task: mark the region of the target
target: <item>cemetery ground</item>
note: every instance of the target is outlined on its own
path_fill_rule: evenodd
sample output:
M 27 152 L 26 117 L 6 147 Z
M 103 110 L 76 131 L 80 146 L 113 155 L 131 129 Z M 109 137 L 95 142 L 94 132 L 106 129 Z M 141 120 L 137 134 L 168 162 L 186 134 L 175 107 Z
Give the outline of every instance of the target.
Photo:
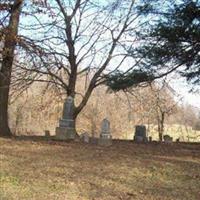
M 162 145 L 158 143 L 144 144 L 137 144 L 130 141 L 114 141 L 112 146 L 108 147 L 102 147 L 92 144 L 85 144 L 77 142 L 30 141 L 15 139 L 4 139 L 0 138 L 0 199 L 3 200 L 92 200 L 126 200 L 130 199 L 137 200 L 200 200 L 200 144 L 179 143 L 167 144 Z

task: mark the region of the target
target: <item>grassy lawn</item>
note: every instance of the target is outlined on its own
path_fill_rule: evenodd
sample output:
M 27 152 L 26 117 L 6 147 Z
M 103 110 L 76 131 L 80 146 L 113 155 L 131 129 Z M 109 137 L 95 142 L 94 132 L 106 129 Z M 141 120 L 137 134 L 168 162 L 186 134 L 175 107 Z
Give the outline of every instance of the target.
M 45 141 L 38 142 L 9 139 L 0 139 L 0 199 L 3 200 L 89 200 L 115 200 L 119 199 L 124 200 L 128 199 L 139 200 L 200 200 L 200 144 L 175 144 L 169 145 L 149 144 L 134 144 L 130 142 L 116 142 L 110 147 L 101 147 L 93 145 L 76 143 L 49 142 Z

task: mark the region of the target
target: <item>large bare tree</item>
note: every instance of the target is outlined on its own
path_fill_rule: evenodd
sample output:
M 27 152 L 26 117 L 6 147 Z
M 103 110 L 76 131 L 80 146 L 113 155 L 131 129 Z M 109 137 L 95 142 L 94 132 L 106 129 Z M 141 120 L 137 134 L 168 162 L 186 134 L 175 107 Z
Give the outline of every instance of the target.
M 21 42 L 26 50 L 27 57 L 26 58 L 28 64 L 19 64 L 19 68 L 24 73 L 24 77 L 17 81 L 26 81 L 27 85 L 34 81 L 47 82 L 54 85 L 68 96 L 72 96 L 76 100 L 77 96 L 81 96 L 81 100 L 76 101 L 74 112 L 74 121 L 87 103 L 94 89 L 105 82 L 105 74 L 109 74 L 123 68 L 127 70 L 137 67 L 138 60 L 130 60 L 127 53 L 131 49 L 138 44 L 136 31 L 138 31 L 140 26 L 145 25 L 149 20 L 141 15 L 142 12 L 148 13 L 148 3 L 145 1 L 136 1 L 132 0 L 124 1 L 112 1 L 97 3 L 96 1 L 82 0 L 54 0 L 50 1 L 46 1 L 37 6 L 41 10 L 41 14 L 33 17 L 30 24 L 26 25 L 27 35 Z M 85 93 L 79 93 L 76 88 L 78 76 L 86 75 Z M 33 35 L 32 40 L 27 39 L 30 33 Z

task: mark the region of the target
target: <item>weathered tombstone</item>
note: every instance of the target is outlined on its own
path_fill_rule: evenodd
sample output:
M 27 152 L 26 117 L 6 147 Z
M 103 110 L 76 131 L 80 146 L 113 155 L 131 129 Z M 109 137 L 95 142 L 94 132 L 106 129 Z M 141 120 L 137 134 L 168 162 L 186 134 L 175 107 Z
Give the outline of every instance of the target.
M 89 143 L 90 139 L 89 134 L 85 132 L 86 133 L 84 133 L 80 135 L 81 141 L 85 143 Z
M 90 143 L 96 145 L 98 144 L 98 138 L 94 137 L 91 137 L 90 139 Z
M 135 130 L 134 141 L 139 142 L 147 142 L 148 141 L 146 131 L 146 127 L 143 125 L 137 125 L 136 127 L 135 125 Z
M 173 138 L 168 135 L 164 135 L 163 138 L 165 143 L 172 143 L 173 142 Z
M 50 137 L 50 131 L 49 130 L 45 130 L 45 137 Z
M 65 100 L 63 108 L 63 112 L 62 119 L 59 120 L 59 127 L 56 128 L 56 139 L 61 140 L 75 139 L 76 134 L 75 127 L 75 122 L 73 118 L 74 110 L 74 101 L 73 97 L 70 96 Z
M 105 119 L 102 121 L 101 128 L 101 130 L 100 137 L 98 141 L 98 144 L 102 146 L 108 146 L 112 145 L 112 137 L 110 131 L 110 124 L 109 120 Z

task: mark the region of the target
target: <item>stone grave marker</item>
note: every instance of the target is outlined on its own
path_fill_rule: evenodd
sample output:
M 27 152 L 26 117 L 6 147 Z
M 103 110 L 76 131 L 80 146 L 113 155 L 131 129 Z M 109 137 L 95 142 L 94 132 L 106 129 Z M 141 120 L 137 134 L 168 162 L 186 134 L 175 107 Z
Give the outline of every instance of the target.
M 136 127 L 135 125 L 135 130 L 134 141 L 137 142 L 147 142 L 148 140 L 146 131 L 146 127 L 143 125 L 137 125 Z
M 104 119 L 101 124 L 101 130 L 100 137 L 98 141 L 98 144 L 102 146 L 108 146 L 112 145 L 112 136 L 110 130 L 110 123 L 108 119 Z
M 61 140 L 75 139 L 76 134 L 75 127 L 75 122 L 73 118 L 74 108 L 74 101 L 73 97 L 70 96 L 65 100 L 63 108 L 63 112 L 62 119 L 59 120 L 59 125 L 56 129 L 56 139 Z
M 85 143 L 89 143 L 90 139 L 89 134 L 85 132 L 86 133 L 84 133 L 80 135 L 81 141 Z
M 95 137 L 91 137 L 90 140 L 90 144 L 92 144 L 97 145 L 99 140 L 99 138 Z
M 163 138 L 164 142 L 167 143 L 172 143 L 173 142 L 173 138 L 168 135 L 164 135 Z
M 45 130 L 45 137 L 50 137 L 50 131 L 49 130 Z

